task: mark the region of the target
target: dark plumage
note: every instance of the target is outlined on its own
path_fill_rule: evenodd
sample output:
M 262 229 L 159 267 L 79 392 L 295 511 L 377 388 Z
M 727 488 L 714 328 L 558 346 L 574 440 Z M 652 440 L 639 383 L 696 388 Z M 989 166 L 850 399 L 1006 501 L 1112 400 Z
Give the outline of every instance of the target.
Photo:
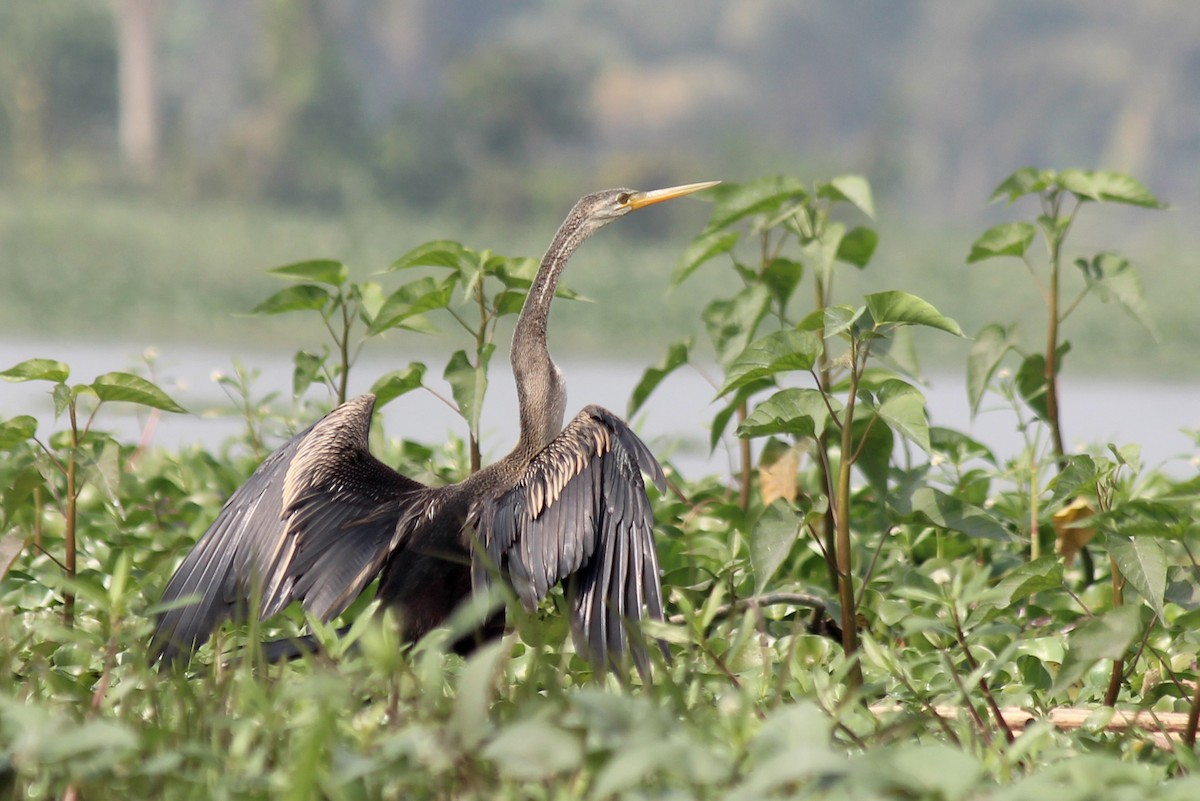
M 696 184 L 643 193 L 621 188 L 587 195 L 574 206 L 546 253 L 517 322 L 511 356 L 520 407 L 520 437 L 512 452 L 457 484 L 431 488 L 397 473 L 370 455 L 367 442 L 374 397 L 368 394 L 348 401 L 274 452 L 229 500 L 165 588 L 162 599 L 174 606 L 159 614 L 150 657 L 168 663 L 195 650 L 224 619 L 254 614 L 265 619 L 297 600 L 313 616 L 326 621 L 342 613 L 377 575 L 381 604 L 398 609 L 406 639 L 414 640 L 441 624 L 467 594 L 488 584 L 497 573 L 508 580 L 524 606 L 531 611 L 556 583 L 565 580 L 576 647 L 600 669 L 622 666 L 628 648 L 640 672 L 648 677 L 648 661 L 640 636 L 630 636 L 627 623 L 664 617 L 651 513 L 642 474 L 663 488 L 662 470 L 647 448 L 619 418 L 598 406 L 587 406 L 564 428 L 565 384 L 546 347 L 546 326 L 557 283 L 571 253 L 595 230 L 634 209 L 712 185 Z M 499 632 L 494 620 L 483 635 Z

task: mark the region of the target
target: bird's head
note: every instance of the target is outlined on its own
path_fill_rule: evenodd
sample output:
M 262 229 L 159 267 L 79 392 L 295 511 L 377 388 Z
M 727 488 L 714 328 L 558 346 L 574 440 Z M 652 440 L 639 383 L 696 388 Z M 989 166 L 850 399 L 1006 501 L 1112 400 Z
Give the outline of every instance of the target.
M 589 194 L 579 200 L 569 218 L 579 218 L 590 231 L 597 229 L 635 210 L 668 200 L 684 196 L 720 183 L 720 181 L 711 181 L 677 186 L 650 191 L 641 191 L 625 188 L 608 189 Z

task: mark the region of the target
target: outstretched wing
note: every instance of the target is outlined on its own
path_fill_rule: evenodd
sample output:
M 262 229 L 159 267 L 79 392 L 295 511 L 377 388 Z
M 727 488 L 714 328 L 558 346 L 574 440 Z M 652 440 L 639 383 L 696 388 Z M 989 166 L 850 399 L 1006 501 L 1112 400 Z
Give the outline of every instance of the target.
M 599 406 L 588 406 L 533 460 L 515 486 L 497 496 L 478 499 L 472 516 L 479 542 L 473 561 L 473 578 L 478 587 L 495 568 L 505 571 L 524 606 L 532 610 L 553 584 L 568 578 L 567 593 L 572 610 L 572 629 L 576 645 L 601 670 L 620 665 L 628 644 L 640 673 L 648 675 L 648 659 L 640 637 L 628 637 L 627 623 L 643 620 L 643 613 L 654 619 L 663 619 L 663 605 L 651 510 L 642 474 L 650 475 L 661 492 L 666 486 L 660 466 L 640 439 L 619 418 Z
M 310 613 L 326 621 L 341 613 L 373 578 L 396 543 L 398 521 L 405 496 L 426 488 L 394 471 L 370 455 L 367 439 L 375 397 L 367 394 L 348 401 L 272 453 L 226 503 L 213 523 L 182 563 L 163 592 L 162 602 L 181 602 L 159 614 L 150 652 L 152 660 L 170 661 L 199 647 L 225 618 L 246 614 L 255 598 L 259 617 L 272 616 L 293 600 L 299 600 Z

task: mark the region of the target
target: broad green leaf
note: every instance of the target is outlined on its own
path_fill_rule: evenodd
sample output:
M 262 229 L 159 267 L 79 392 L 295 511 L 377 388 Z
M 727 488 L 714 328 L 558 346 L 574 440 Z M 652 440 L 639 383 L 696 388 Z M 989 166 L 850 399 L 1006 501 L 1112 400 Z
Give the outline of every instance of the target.
M 942 330 L 957 336 L 963 336 L 962 330 L 954 320 L 941 314 L 933 305 L 914 295 L 902 291 L 892 290 L 870 294 L 865 297 L 866 306 L 877 326 L 888 324 L 920 325 Z
M 511 648 L 511 641 L 502 639 L 485 645 L 474 652 L 466 662 L 459 676 L 450 727 L 460 745 L 467 751 L 474 751 L 489 733 L 492 727 L 489 711 L 495 692 L 495 684 L 504 660 Z
M 715 413 L 710 428 L 710 452 L 715 450 L 720 439 L 724 434 L 729 422 L 737 412 L 738 408 L 760 392 L 775 388 L 772 382 L 765 380 L 748 384 L 737 390 L 724 406 Z
M 721 365 L 729 365 L 746 347 L 768 309 L 770 299 L 768 289 L 759 282 L 746 287 L 730 300 L 716 300 L 709 303 L 703 311 L 702 316 Z
M 26 441 L 35 436 L 38 423 L 34 417 L 26 415 L 21 415 L 0 422 L 0 449 L 9 449 Z
M 175 413 L 186 413 L 185 409 L 176 403 L 167 393 L 150 381 L 137 375 L 121 372 L 111 372 L 98 377 L 88 386 L 102 402 L 116 401 L 127 402 Z
M 1002 256 L 1023 257 L 1036 234 L 1036 229 L 1032 224 L 1025 222 L 1009 222 L 994 226 L 986 231 L 972 244 L 966 263 L 974 263 Z
M 802 277 L 804 268 L 803 263 L 780 257 L 776 257 L 766 266 L 762 273 L 761 279 L 768 287 L 777 305 L 782 309 L 787 305 Z
M 815 437 L 823 431 L 830 418 L 826 400 L 817 389 L 782 389 L 756 406 L 753 411 L 737 429 L 737 436 L 745 438 L 774 434 L 784 434 L 796 437 Z M 841 403 L 830 397 L 829 402 L 837 412 L 841 407 Z
M 385 300 L 383 288 L 377 281 L 365 281 L 355 286 L 355 293 L 358 299 L 363 322 L 368 326 L 372 323 L 382 306 Z
M 1181 538 L 1195 529 L 1195 522 L 1188 504 L 1149 498 L 1135 498 L 1118 504 L 1111 509 L 1093 516 L 1090 521 L 1098 529 L 1110 534 L 1173 539 Z
M 346 282 L 348 278 L 348 268 L 340 262 L 335 260 L 310 260 L 287 265 L 270 270 L 268 274 L 280 277 L 322 283 L 337 287 Z
M 1200 567 L 1189 565 L 1184 566 L 1172 565 L 1167 569 L 1167 581 L 1164 591 L 1164 600 L 1177 605 L 1188 611 L 1194 611 L 1200 608 Z
M 33 380 L 40 380 L 61 383 L 66 381 L 70 373 L 70 368 L 65 364 L 56 360 L 44 359 L 31 359 L 20 363 L 0 373 L 0 377 L 12 382 L 21 382 Z
M 293 385 L 293 396 L 299 398 L 311 385 L 317 379 L 329 353 L 317 354 L 308 351 L 300 350 L 294 354 Z
M 731 251 L 740 237 L 739 232 L 728 230 L 712 230 L 701 234 L 690 242 L 681 257 L 672 278 L 673 283 L 680 284 L 685 280 L 700 266 L 711 259 Z
M 878 233 L 872 229 L 864 227 L 855 227 L 846 232 L 839 242 L 836 253 L 836 260 L 861 268 L 866 266 L 870 261 L 876 249 L 878 242 Z
M 452 300 L 457 277 L 453 274 L 439 281 L 431 276 L 426 276 L 402 285 L 386 299 L 376 315 L 369 329 L 370 334 L 376 334 L 394 327 L 407 327 L 410 320 L 431 311 L 446 308 Z
M 1016 377 L 1016 387 L 1020 395 L 1040 419 L 1048 422 L 1048 410 L 1046 396 L 1047 387 L 1046 380 L 1046 362 L 1042 353 L 1034 353 L 1025 358 L 1018 369 Z M 1063 359 L 1070 350 L 1070 342 L 1063 342 L 1059 347 L 1055 362 L 1056 374 L 1061 370 Z
M 723 184 L 709 191 L 717 198 L 705 231 L 710 232 L 724 228 L 749 215 L 776 211 L 786 204 L 802 202 L 809 196 L 803 183 L 791 177 L 771 177 L 744 184 Z
M 323 310 L 332 297 L 329 292 L 321 287 L 311 284 L 302 284 L 287 287 L 275 293 L 254 307 L 251 313 L 256 314 L 276 314 L 297 311 L 319 311 Z
M 427 242 L 417 246 L 400 257 L 389 267 L 389 272 L 422 266 L 431 266 L 458 269 L 463 258 L 469 254 L 469 250 L 458 242 L 447 240 L 436 240 Z
M 1083 624 L 1068 635 L 1068 650 L 1050 693 L 1055 695 L 1073 684 L 1101 659 L 1115 660 L 1123 657 L 1138 635 L 1141 623 L 1139 606 L 1134 605 L 1124 605 L 1109 610 Z
M 913 386 L 899 379 L 892 379 L 884 383 L 878 390 L 875 411 L 890 428 L 916 444 L 928 453 L 930 449 L 928 423 L 923 394 Z
M 765 507 L 755 524 L 750 542 L 750 558 L 755 577 L 755 592 L 760 594 L 790 552 L 799 535 L 804 519 L 787 501 L 780 499 Z
M 954 464 L 961 464 L 972 459 L 980 459 L 994 466 L 998 464 L 995 455 L 986 445 L 958 430 L 937 426 L 930 426 L 930 433 L 931 446 L 935 452 L 941 453 L 948 457 Z
M 995 591 L 1001 606 L 1011 606 L 1039 592 L 1059 590 L 1062 586 L 1064 575 L 1063 560 L 1057 556 L 1045 556 L 1035 560 L 1022 564 L 1007 573 L 996 586 Z
M 849 202 L 871 218 L 875 217 L 872 195 L 869 183 L 866 178 L 858 175 L 842 175 L 834 178 L 819 187 L 817 195 L 838 201 Z
M 866 311 L 866 307 L 853 308 L 848 306 L 827 306 L 822 310 L 818 310 L 812 315 L 813 319 L 819 315 L 823 320 L 823 333 L 826 338 L 832 338 L 843 334 L 852 330 L 853 326 L 860 320 Z M 802 328 L 806 326 L 802 322 Z
M 510 725 L 500 731 L 497 736 L 482 749 L 481 756 L 491 761 L 502 775 L 523 781 L 543 781 L 557 774 L 577 769 L 583 761 L 583 746 L 575 734 L 556 726 L 543 718 L 529 718 Z
M 1131 177 L 1117 172 L 1101 171 L 1085 171 L 1070 169 L 1058 173 L 1058 185 L 1082 198 L 1096 201 L 1117 202 L 1149 208 L 1165 208 L 1165 204 L 1160 201 L 1139 182 Z
M 806 371 L 812 368 L 823 347 L 820 337 L 811 332 L 791 329 L 775 332 L 752 342 L 730 365 L 725 382 L 717 395 L 722 396 L 751 382 L 787 371 Z
M 890 497 L 891 504 L 902 517 L 915 519 L 937 527 L 957 531 L 972 537 L 1000 540 L 1011 540 L 1012 536 L 1003 526 L 984 510 L 971 504 L 965 503 L 955 497 L 927 486 L 918 487 L 908 498 L 898 494 Z
M 1139 278 L 1126 259 L 1112 253 L 1100 253 L 1090 263 L 1083 259 L 1076 260 L 1076 264 L 1081 270 L 1090 289 L 1104 302 L 1114 301 L 1157 340 L 1159 336 L 1155 322 L 1148 309 Z
M 979 331 L 967 356 L 967 391 L 972 418 L 977 414 L 983 397 L 992 378 L 1005 355 L 1016 347 L 1016 342 L 1010 330 L 993 322 Z
M 1109 535 L 1107 539 L 1107 547 L 1122 575 L 1149 604 L 1159 618 L 1163 620 L 1164 595 L 1167 581 L 1167 556 L 1159 540 L 1146 537 L 1128 537 Z
M 665 378 L 681 366 L 688 363 L 690 348 L 693 342 L 690 338 L 671 343 L 664 358 L 655 365 L 646 369 L 640 381 L 634 389 L 630 398 L 627 410 L 627 417 L 631 418 L 642 406 L 652 393 Z
M 1056 175 L 1054 171 L 1040 170 L 1030 167 L 1019 169 L 1002 181 L 989 198 L 989 202 L 994 202 L 1002 198 L 1011 204 L 1024 195 L 1041 192 L 1049 187 L 1054 183 Z
M 838 257 L 845 234 L 845 226 L 837 222 L 827 223 L 818 238 L 804 242 L 800 249 L 801 263 L 825 286 L 829 286 L 833 279 L 833 266 Z
M 855 451 L 858 455 L 854 465 L 863 475 L 871 487 L 882 497 L 887 496 L 889 470 L 895 450 L 895 437 L 891 428 L 874 415 L 864 416 L 856 415 L 852 428 Z
M 1055 479 L 1053 485 L 1053 493 L 1048 506 L 1053 507 L 1065 502 L 1081 494 L 1087 494 L 1092 490 L 1101 474 L 1096 463 L 1091 456 L 1083 454 L 1068 456 L 1068 463 Z
M 463 417 L 467 422 L 472 435 L 478 435 L 479 421 L 483 400 L 487 387 L 487 372 L 471 365 L 464 350 L 459 350 L 453 354 L 446 367 L 443 376 L 451 386 L 453 396 Z M 494 348 L 493 344 L 486 347 Z
M 423 386 L 423 377 L 426 367 L 422 362 L 411 362 L 408 367 L 400 371 L 392 371 L 382 376 L 376 380 L 369 391 L 376 396 L 376 409 L 381 408 L 391 401 L 400 396 Z

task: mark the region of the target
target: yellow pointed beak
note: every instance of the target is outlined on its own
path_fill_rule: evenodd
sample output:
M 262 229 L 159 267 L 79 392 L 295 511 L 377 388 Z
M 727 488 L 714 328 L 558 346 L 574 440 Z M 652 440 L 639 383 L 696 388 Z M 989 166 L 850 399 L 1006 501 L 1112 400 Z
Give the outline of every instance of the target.
M 637 192 L 631 195 L 626 205 L 635 210 L 654 204 L 686 195 L 717 185 L 721 181 L 711 181 L 684 185 L 644 192 Z

